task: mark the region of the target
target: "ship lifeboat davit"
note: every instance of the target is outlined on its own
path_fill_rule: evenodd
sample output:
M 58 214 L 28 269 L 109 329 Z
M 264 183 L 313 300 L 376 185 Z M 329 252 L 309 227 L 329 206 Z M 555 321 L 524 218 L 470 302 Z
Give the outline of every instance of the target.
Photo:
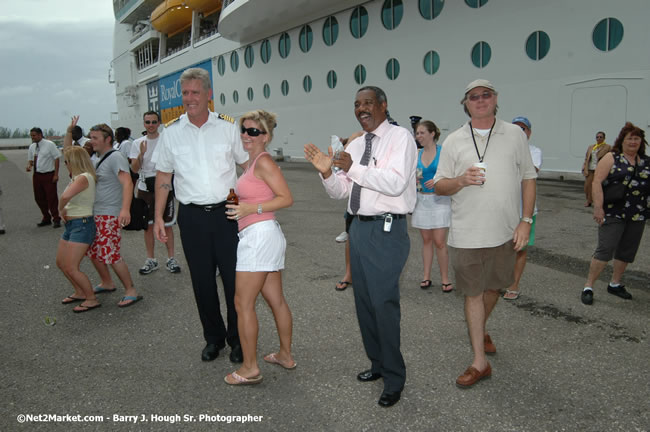
M 190 27 L 192 22 L 192 10 L 187 6 L 183 0 L 164 0 L 159 6 L 155 8 L 151 15 L 151 22 L 153 27 L 160 32 L 166 34 L 171 37 Z
M 206 16 L 210 15 L 215 12 L 221 10 L 222 6 L 222 0 L 185 0 L 185 4 L 190 7 L 190 8 L 199 12 Z

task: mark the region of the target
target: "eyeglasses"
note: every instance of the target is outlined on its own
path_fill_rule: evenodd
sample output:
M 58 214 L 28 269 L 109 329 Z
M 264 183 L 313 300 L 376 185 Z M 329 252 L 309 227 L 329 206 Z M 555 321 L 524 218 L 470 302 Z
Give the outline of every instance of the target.
M 261 134 L 265 134 L 267 133 L 263 131 L 256 128 L 245 128 L 242 124 L 241 129 L 241 133 L 243 134 L 245 133 L 252 137 L 256 137 L 260 135 Z
M 482 99 L 487 100 L 493 97 L 493 93 L 489 91 L 485 91 L 484 93 L 478 94 L 478 93 L 467 96 L 469 100 L 474 102 L 477 101 L 482 98 Z
M 143 122 L 148 125 L 153 124 L 158 124 L 158 121 L 156 120 L 147 120 Z

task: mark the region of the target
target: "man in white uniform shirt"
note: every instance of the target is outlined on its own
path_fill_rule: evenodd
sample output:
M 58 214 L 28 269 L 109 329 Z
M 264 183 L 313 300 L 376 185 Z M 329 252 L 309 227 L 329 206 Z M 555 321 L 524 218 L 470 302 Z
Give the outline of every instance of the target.
M 32 142 L 28 150 L 28 163 L 25 171 L 29 172 L 34 168 L 33 181 L 33 190 L 35 200 L 42 214 L 42 219 L 36 226 L 41 227 L 53 224 L 54 229 L 61 226 L 61 220 L 58 210 L 58 196 L 57 187 L 60 158 L 62 154 L 53 142 L 43 138 L 43 134 L 40 128 L 35 127 L 30 130 L 30 134 Z
M 526 137 L 519 127 L 496 118 L 497 107 L 497 93 L 490 81 L 479 79 L 467 85 L 461 103 L 470 120 L 447 137 L 434 180 L 436 194 L 451 196 L 452 214 L 448 240 L 450 255 L 455 272 L 457 288 L 465 295 L 465 315 L 474 356 L 472 364 L 456 380 L 457 386 L 468 389 L 482 379 L 491 376 L 491 368 L 485 354 L 496 354 L 496 348 L 486 330 L 486 322 L 498 300 L 501 291 L 512 284 L 516 252 L 522 249 L 528 243 L 535 197 L 536 172 L 531 159 Z M 518 216 L 523 200 L 523 217 Z
M 158 269 L 159 265 L 155 257 L 155 241 L 153 231 L 153 227 L 155 211 L 155 180 L 156 174 L 155 165 L 151 159 L 159 139 L 159 134 L 158 130 L 160 121 L 158 113 L 150 110 L 143 115 L 144 126 L 147 134 L 135 140 L 132 145 L 129 157 L 132 171 L 139 174 L 139 180 L 137 184 L 137 197 L 147 202 L 149 213 L 149 224 L 144 233 L 144 239 L 147 256 L 144 266 L 139 269 L 139 274 L 146 275 Z M 172 226 L 166 224 L 165 228 L 167 239 L 166 245 L 168 254 L 166 265 L 167 270 L 174 274 L 181 271 L 180 267 L 174 257 L 174 240 Z M 163 217 L 164 221 L 168 224 L 173 220 L 174 210 L 173 194 L 169 192 Z
M 365 351 L 371 363 L 371 368 L 356 375 L 360 382 L 369 382 L 383 378 L 383 391 L 378 401 L 381 407 L 390 407 L 399 401 L 406 379 L 406 369 L 400 347 L 400 302 L 399 279 L 409 254 L 410 246 L 406 216 L 413 211 L 416 201 L 415 177 L 417 162 L 417 147 L 411 133 L 402 127 L 390 124 L 387 118 L 387 98 L 383 90 L 377 87 L 367 86 L 357 91 L 355 99 L 355 115 L 365 133 L 348 144 L 346 150 L 333 160 L 331 146 L 328 157 L 312 144 L 305 145 L 305 156 L 319 171 L 326 191 L 330 197 L 337 199 L 349 198 L 347 211 L 353 218 L 349 229 L 350 261 L 356 310 Z M 334 176 L 331 165 L 341 169 Z
M 208 111 L 212 93 L 209 72 L 200 68 L 191 68 L 184 71 L 180 78 L 183 105 L 186 112 L 167 126 L 161 135 L 153 159 L 157 170 L 155 190 L 156 207 L 155 212 L 154 232 L 157 239 L 164 242 L 169 241 L 163 218 L 166 200 L 172 189 L 172 173 L 174 173 L 174 190 L 179 203 L 178 222 L 182 244 L 189 268 L 196 301 L 206 343 L 201 355 L 202 361 L 213 361 L 227 342 L 231 347 L 230 360 L 235 363 L 243 361 L 237 325 L 237 316 L 234 302 L 236 261 L 238 238 L 237 223 L 226 218 L 225 202 L 230 189 L 236 186 L 236 164 L 243 166 L 249 158 L 242 145 L 239 129 L 231 117 Z M 217 265 L 223 282 L 227 311 L 227 328 L 221 315 L 216 278 Z

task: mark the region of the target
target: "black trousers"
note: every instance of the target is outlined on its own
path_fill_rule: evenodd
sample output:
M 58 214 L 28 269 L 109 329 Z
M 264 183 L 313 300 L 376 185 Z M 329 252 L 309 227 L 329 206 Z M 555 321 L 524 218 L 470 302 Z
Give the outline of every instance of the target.
M 371 364 L 371 371 L 382 375 L 384 382 L 384 390 L 388 392 L 402 391 L 406 378 L 406 369 L 400 347 L 400 322 L 401 318 L 400 305 L 399 279 L 409 254 L 410 246 L 406 218 L 393 220 L 391 232 L 383 232 L 384 220 L 364 221 L 354 218 L 350 227 L 350 262 L 356 311 L 364 347 Z
M 226 218 L 224 207 L 208 212 L 200 208 L 179 204 L 178 222 L 183 249 L 189 268 L 196 302 L 206 342 L 224 347 L 226 342 L 231 346 L 240 345 L 237 324 L 237 316 L 234 303 L 235 287 L 235 275 L 238 239 L 237 230 L 237 223 Z M 217 265 L 223 282 L 227 313 L 227 328 L 221 313 L 216 274 Z

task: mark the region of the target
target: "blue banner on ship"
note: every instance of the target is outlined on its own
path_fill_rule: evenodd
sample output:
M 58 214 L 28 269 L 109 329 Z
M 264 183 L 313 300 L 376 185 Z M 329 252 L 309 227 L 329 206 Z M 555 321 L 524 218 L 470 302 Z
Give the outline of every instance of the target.
M 182 98 L 180 81 L 180 77 L 184 69 L 161 78 L 157 81 L 151 82 L 147 84 L 148 104 L 150 110 L 160 111 L 161 115 L 164 124 L 178 117 L 185 112 L 182 103 Z M 212 82 L 212 69 L 211 60 L 207 60 L 203 62 L 189 67 L 197 67 L 205 69 L 210 75 L 210 79 Z M 210 102 L 210 109 L 214 111 L 214 104 L 212 99 Z

